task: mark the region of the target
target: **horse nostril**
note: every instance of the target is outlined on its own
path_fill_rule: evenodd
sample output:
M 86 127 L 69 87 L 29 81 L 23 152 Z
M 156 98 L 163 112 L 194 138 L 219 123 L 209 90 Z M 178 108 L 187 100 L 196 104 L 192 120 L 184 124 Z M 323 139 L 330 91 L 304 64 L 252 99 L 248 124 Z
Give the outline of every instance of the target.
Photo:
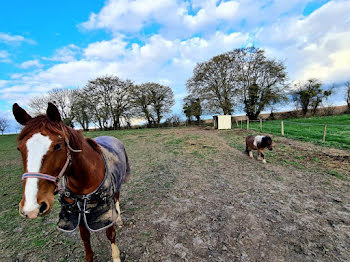
M 48 207 L 46 203 L 45 202 L 41 202 L 40 206 L 39 213 L 42 214 L 46 211 Z

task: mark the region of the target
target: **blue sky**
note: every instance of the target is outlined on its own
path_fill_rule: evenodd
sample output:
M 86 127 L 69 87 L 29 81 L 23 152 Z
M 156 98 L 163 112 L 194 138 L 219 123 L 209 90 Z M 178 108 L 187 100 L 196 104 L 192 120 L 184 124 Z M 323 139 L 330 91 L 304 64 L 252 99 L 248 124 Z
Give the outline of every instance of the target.
M 14 1 L 2 2 L 0 20 L 0 112 L 12 120 L 11 107 L 14 102 L 18 102 L 25 107 L 31 97 L 43 94 L 53 88 L 74 88 L 84 86 L 88 80 L 101 75 L 114 74 L 124 79 L 128 78 L 137 83 L 152 81 L 171 86 L 175 94 L 176 101 L 174 113 L 181 113 L 182 99 L 186 93 L 185 85 L 196 63 L 209 59 L 213 56 L 235 48 L 253 45 L 265 49 L 268 56 L 281 60 L 286 64 L 290 82 L 298 81 L 312 77 L 320 78 L 325 84 L 338 83 L 340 87 L 330 102 L 334 104 L 344 103 L 344 93 L 340 84 L 350 79 L 350 1 L 300 0 L 288 1 L 256 0 L 210 0 L 206 1 L 192 0 L 183 1 L 169 0 L 155 0 L 63 1 Z

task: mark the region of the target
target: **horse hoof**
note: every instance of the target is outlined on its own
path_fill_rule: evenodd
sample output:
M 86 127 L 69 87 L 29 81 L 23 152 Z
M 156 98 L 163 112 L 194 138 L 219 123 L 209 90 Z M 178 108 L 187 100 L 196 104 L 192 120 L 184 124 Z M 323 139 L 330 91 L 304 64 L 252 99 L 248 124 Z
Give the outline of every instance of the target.
M 116 224 L 118 227 L 122 227 L 123 223 L 124 222 L 120 219 L 122 218 L 117 218 L 116 223 Z
M 120 258 L 119 257 L 117 258 L 113 258 L 113 262 L 121 262 Z
M 261 161 L 265 164 L 266 164 L 266 160 L 264 159 Z

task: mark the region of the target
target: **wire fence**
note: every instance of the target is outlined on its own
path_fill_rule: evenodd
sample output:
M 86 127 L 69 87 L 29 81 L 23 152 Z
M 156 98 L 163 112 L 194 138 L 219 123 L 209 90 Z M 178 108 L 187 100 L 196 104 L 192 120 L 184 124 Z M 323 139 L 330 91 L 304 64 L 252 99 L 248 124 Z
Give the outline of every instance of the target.
M 346 124 L 320 123 L 301 122 L 297 121 L 283 120 L 250 120 L 238 120 L 233 123 L 233 127 L 267 133 L 291 138 L 301 140 L 313 142 L 327 146 L 346 149 L 350 149 L 350 125 Z

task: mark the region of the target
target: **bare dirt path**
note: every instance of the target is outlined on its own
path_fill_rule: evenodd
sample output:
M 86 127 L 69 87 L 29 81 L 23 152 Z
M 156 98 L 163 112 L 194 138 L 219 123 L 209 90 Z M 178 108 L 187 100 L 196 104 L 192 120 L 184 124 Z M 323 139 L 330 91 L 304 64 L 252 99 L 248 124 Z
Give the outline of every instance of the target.
M 150 170 L 159 182 L 166 177 L 175 181 L 164 194 L 159 194 L 155 185 L 153 197 L 151 192 L 143 202 L 147 207 L 132 214 L 126 211 L 124 215 L 127 224 L 132 223 L 120 231 L 120 246 L 125 261 L 350 261 L 349 183 L 323 174 L 316 174 L 269 164 L 265 165 L 255 160 L 250 160 L 242 152 L 228 146 L 224 140 L 218 136 L 218 131 L 190 129 L 175 132 L 173 136 L 183 141 L 179 142 L 181 153 L 161 165 L 164 170 Z M 133 204 L 137 206 L 137 196 Z M 208 153 L 208 148 L 215 149 Z M 128 203 L 123 207 L 128 208 Z
M 324 173 L 314 173 L 299 169 L 272 164 L 264 164 L 250 159 L 242 152 L 230 146 L 218 131 L 190 128 L 188 129 L 165 129 L 123 138 L 126 143 L 133 170 L 132 178 L 122 189 L 121 202 L 123 213 L 124 226 L 118 230 L 118 245 L 121 251 L 121 261 L 350 261 L 350 205 L 349 182 L 341 180 Z M 49 247 L 56 251 L 51 261 L 82 261 L 83 250 L 76 233 L 63 238 L 70 239 L 71 243 L 68 247 L 66 242 L 61 246 Z M 110 246 L 103 233 L 93 235 L 93 243 L 97 261 L 110 261 Z M 25 261 L 35 261 L 35 255 L 27 254 Z

